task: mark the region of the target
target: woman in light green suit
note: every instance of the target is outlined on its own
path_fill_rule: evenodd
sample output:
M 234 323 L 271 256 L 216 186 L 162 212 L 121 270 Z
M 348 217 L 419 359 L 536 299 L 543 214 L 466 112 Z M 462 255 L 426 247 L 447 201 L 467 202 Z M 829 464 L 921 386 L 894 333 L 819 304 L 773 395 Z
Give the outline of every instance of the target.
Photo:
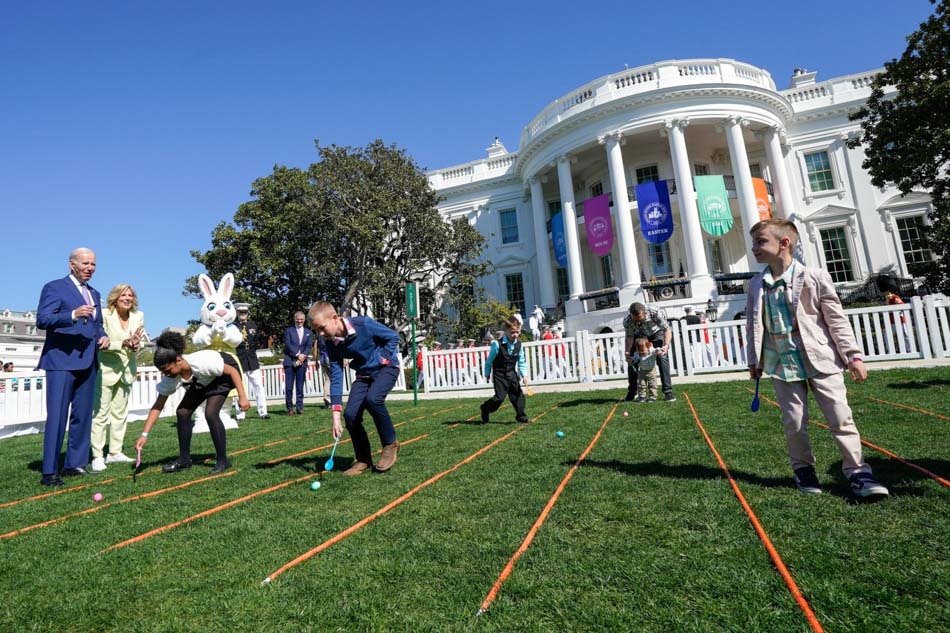
M 137 374 L 136 353 L 139 349 L 145 334 L 143 313 L 138 310 L 137 294 L 129 284 L 118 284 L 110 292 L 107 299 L 107 307 L 103 312 L 103 324 L 110 341 L 108 349 L 99 352 L 98 392 L 92 425 L 91 442 L 93 458 L 91 470 L 95 472 L 105 471 L 108 464 L 133 462 L 122 451 L 126 427 L 130 391 Z M 103 457 L 108 428 L 109 455 Z

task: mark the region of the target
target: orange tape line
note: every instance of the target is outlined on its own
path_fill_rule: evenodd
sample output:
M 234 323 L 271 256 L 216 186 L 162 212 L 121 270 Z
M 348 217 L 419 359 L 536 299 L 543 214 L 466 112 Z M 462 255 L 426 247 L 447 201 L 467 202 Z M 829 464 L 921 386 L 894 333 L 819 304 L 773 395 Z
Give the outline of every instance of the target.
M 387 513 L 413 496 L 418 492 L 478 457 L 496 445 L 506 440 L 528 425 L 519 425 L 516 429 L 498 438 L 448 469 L 441 472 L 413 488 L 393 501 L 312 549 L 293 559 L 270 574 L 262 581 L 262 585 L 268 584 L 285 572 L 349 536 L 379 517 Z M 547 413 L 547 411 L 534 418 L 533 422 Z
M 877 402 L 886 404 L 902 408 L 932 416 L 944 420 L 950 420 L 950 417 L 945 416 L 929 411 L 885 400 L 876 398 L 871 396 L 867 396 L 868 398 Z
M 141 494 L 114 502 L 103 504 L 78 512 L 65 515 L 36 524 L 31 525 L 5 534 L 0 534 L 0 539 L 10 538 L 29 531 L 64 521 L 68 519 L 92 513 L 120 503 L 125 503 L 140 499 L 159 495 L 164 493 L 221 477 L 235 474 L 239 471 L 235 470 L 229 472 L 198 479 L 175 486 L 148 493 Z
M 483 614 L 490 606 L 497 596 L 503 584 L 511 574 L 517 561 L 527 550 L 541 526 L 547 518 L 554 505 L 581 463 L 587 456 L 599 440 L 606 426 L 612 418 L 620 403 L 616 403 L 613 407 L 600 428 L 594 436 L 584 451 L 562 480 L 520 545 L 508 561 L 480 606 L 477 615 Z
M 946 487 L 950 488 L 950 482 L 936 474 L 920 466 L 901 457 L 885 448 L 877 446 L 861 438 L 861 444 L 879 452 L 933 479 Z M 829 428 L 826 424 L 809 419 L 809 422 L 818 426 L 828 429 Z M 763 396 L 762 398 L 772 405 L 780 408 L 780 405 L 775 401 Z
M 785 565 L 781 557 L 769 538 L 754 512 L 742 493 L 724 461 L 701 422 L 688 394 L 684 391 L 684 396 L 690 408 L 696 424 L 728 480 L 733 491 L 752 524 L 755 531 L 764 545 L 769 555 L 799 607 L 803 612 L 812 630 L 818 633 L 823 632 L 822 626 Z

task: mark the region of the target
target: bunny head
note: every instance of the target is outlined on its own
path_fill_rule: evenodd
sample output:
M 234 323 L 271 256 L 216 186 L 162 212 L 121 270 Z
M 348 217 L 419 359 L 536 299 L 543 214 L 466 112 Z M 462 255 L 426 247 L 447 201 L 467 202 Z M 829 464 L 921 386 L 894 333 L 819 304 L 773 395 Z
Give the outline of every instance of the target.
M 200 319 L 202 324 L 217 329 L 222 329 L 236 320 L 236 310 L 231 300 L 231 295 L 234 288 L 234 279 L 233 274 L 229 272 L 223 276 L 219 287 L 216 288 L 214 282 L 205 274 L 199 274 L 198 285 L 205 299 L 200 311 Z

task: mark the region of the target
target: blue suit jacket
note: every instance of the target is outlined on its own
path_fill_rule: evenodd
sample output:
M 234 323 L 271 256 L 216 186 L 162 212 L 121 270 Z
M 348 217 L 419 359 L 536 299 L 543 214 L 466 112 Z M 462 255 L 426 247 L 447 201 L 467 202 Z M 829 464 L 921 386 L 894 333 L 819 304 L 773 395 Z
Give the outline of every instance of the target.
M 288 326 L 284 332 L 284 351 L 283 366 L 287 367 L 292 366 L 297 354 L 304 354 L 309 356 L 313 345 L 313 332 L 304 326 L 303 331 L 303 340 L 298 342 L 297 332 L 295 326 Z
M 91 286 L 87 286 L 97 309 L 94 317 L 81 318 L 74 322 L 71 317 L 72 311 L 85 304 L 84 298 L 69 276 L 49 282 L 43 287 L 37 312 L 36 323 L 38 328 L 45 330 L 45 343 L 36 369 L 70 371 L 87 369 L 97 363 L 98 340 L 106 335 L 103 325 L 100 294 Z

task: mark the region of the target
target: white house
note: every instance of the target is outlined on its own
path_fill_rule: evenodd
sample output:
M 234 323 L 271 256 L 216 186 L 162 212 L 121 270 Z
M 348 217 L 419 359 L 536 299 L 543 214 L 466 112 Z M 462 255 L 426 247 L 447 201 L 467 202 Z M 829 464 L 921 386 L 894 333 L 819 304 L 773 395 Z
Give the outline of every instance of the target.
M 617 331 L 627 305 L 637 300 L 658 305 L 675 318 L 687 304 L 704 309 L 710 300 L 722 316 L 731 317 L 744 309 L 744 280 L 758 268 L 752 256 L 749 229 L 760 217 L 766 199 L 773 216 L 794 220 L 802 234 L 800 256 L 807 264 L 825 267 L 839 286 L 857 285 L 878 272 L 908 278 L 908 264 L 932 257 L 920 244 L 931 199 L 924 191 L 903 197 L 895 187 L 875 188 L 862 166 L 864 151 L 845 145 L 861 128 L 847 117 L 866 102 L 875 70 L 818 82 L 815 73 L 797 69 L 788 88 L 779 91 L 768 71 L 730 59 L 691 59 L 660 62 L 601 77 L 553 101 L 524 127 L 517 152 L 509 152 L 497 138 L 482 159 L 429 172 L 429 182 L 443 198 L 438 208 L 446 219 L 466 217 L 489 241 L 484 256 L 495 264 L 495 273 L 481 281 L 491 295 L 525 309 L 536 303 L 549 309 L 563 303 L 567 331 Z M 674 227 L 671 238 L 653 245 L 644 239 L 636 193 L 638 183 L 666 181 Z M 720 236 L 707 232 L 693 177 L 721 174 L 727 193 L 732 228 Z M 608 194 L 613 243 L 608 252 L 597 256 L 589 244 L 584 202 Z M 552 244 L 551 217 L 560 212 L 563 223 L 564 265 L 558 265 Z

